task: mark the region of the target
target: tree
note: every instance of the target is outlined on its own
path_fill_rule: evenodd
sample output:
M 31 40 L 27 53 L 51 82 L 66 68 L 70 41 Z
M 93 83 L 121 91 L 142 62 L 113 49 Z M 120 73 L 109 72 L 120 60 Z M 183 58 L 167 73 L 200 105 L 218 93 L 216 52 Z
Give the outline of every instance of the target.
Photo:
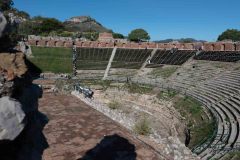
M 118 39 L 124 39 L 124 35 L 123 35 L 119 33 L 113 33 L 113 38 Z
M 39 16 L 33 18 L 32 19 L 22 23 L 19 28 L 21 34 L 25 35 L 26 34 L 44 35 L 48 35 L 52 32 L 54 31 L 59 32 L 63 31 L 64 29 L 63 23 L 58 20 L 54 18 L 47 18 Z
M 63 23 L 58 20 L 54 18 L 44 18 L 43 20 L 39 22 L 40 24 L 37 28 L 37 30 L 41 33 L 39 34 L 44 34 L 44 33 L 48 34 L 52 31 L 54 31 L 63 30 L 64 28 Z
M 13 5 L 14 4 L 12 0 L 1 0 L 0 3 L 0 10 L 3 11 L 9 10 L 12 9 Z
M 37 31 L 35 31 L 35 27 L 36 27 L 32 21 L 28 20 L 27 21 L 20 23 L 18 27 L 18 33 L 23 36 L 32 35 Z
M 240 31 L 236 29 L 229 29 L 225 31 L 218 37 L 218 41 L 226 40 L 239 41 L 240 41 Z
M 132 31 L 131 32 L 128 36 L 128 39 L 131 41 L 139 42 L 140 41 L 145 41 L 150 40 L 150 37 L 148 33 L 143 29 L 136 29 Z
M 92 41 L 96 41 L 98 39 L 99 35 L 99 33 L 97 32 L 83 32 L 82 35 L 82 37 Z

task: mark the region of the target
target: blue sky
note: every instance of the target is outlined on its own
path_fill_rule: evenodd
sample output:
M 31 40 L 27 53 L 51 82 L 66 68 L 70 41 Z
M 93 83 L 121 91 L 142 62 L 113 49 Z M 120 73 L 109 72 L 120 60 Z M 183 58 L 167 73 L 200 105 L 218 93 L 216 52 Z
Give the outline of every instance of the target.
M 27 11 L 31 16 L 35 16 L 39 15 L 49 17 L 53 17 L 63 21 L 71 17 L 75 16 L 88 15 L 94 18 L 108 28 L 113 30 L 114 32 L 118 32 L 127 35 L 132 30 L 136 28 L 143 28 L 148 31 L 151 37 L 151 40 L 158 40 L 170 38 L 184 38 L 191 37 L 193 38 L 211 41 L 215 41 L 220 33 L 229 28 L 240 29 L 240 0 L 14 0 L 15 7 L 21 10 Z

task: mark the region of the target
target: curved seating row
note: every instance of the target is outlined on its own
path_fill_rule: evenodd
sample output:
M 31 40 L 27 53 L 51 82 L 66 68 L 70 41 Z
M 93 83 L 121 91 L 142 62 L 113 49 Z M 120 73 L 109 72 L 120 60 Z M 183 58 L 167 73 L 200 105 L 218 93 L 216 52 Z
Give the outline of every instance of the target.
M 214 158 L 217 159 L 221 158 L 225 153 L 235 148 L 237 148 L 240 142 L 240 83 L 240 71 L 232 71 L 223 74 L 219 76 L 205 82 L 194 88 L 187 91 L 189 95 L 190 95 L 202 102 L 203 104 L 207 105 L 210 109 L 215 111 L 218 120 L 218 128 L 217 135 L 212 143 L 199 155 L 204 159 Z

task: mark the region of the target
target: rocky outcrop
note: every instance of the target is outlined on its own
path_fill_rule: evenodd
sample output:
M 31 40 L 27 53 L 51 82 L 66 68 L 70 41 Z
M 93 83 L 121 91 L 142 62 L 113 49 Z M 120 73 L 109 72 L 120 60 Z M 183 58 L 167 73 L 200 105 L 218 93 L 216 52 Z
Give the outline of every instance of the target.
M 77 32 L 87 32 L 91 31 L 98 32 L 108 32 L 109 30 L 94 19 L 89 16 L 76 16 L 78 17 L 73 17 L 69 19 L 64 22 L 64 26 L 70 31 Z
M 2 35 L 2 33 L 5 28 L 5 27 L 7 23 L 5 18 L 0 11 L 0 38 Z
M 44 126 L 48 121 L 47 117 L 38 111 L 38 99 L 42 96 L 42 91 L 39 85 L 32 84 L 31 79 L 28 73 L 28 69 L 25 63 L 25 55 L 22 53 L 17 53 L 13 54 L 7 53 L 0 53 L 0 160 L 40 160 L 44 149 L 48 146 L 44 136 L 42 132 Z
M 47 122 L 47 118 L 42 114 L 38 110 L 38 99 L 42 94 L 41 88 L 37 85 L 32 84 L 30 76 L 28 74 L 28 69 L 25 62 L 25 55 L 22 53 L 16 53 L 12 54 L 8 53 L 0 53 L 0 160 L 40 160 L 44 149 L 48 146 L 44 136 L 42 132 L 44 126 Z M 6 20 L 0 12 L 0 39 L 1 37 L 6 25 Z M 7 42 L 4 41 L 4 44 L 8 45 Z M 0 52 L 2 48 L 0 44 Z

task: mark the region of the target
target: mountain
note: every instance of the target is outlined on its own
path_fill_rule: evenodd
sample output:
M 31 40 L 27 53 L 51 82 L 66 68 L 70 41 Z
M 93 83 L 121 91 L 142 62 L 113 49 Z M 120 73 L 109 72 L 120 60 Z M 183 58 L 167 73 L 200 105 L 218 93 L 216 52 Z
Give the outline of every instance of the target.
M 94 19 L 89 16 L 76 16 L 78 17 L 73 17 L 65 21 L 64 24 L 65 28 L 69 31 L 74 32 L 109 32 L 110 30 L 105 27 Z
M 168 39 L 155 41 L 155 42 L 160 43 L 168 43 L 172 42 L 187 43 L 202 42 L 207 42 L 203 40 L 198 40 L 191 38 L 182 38 L 180 39 Z

